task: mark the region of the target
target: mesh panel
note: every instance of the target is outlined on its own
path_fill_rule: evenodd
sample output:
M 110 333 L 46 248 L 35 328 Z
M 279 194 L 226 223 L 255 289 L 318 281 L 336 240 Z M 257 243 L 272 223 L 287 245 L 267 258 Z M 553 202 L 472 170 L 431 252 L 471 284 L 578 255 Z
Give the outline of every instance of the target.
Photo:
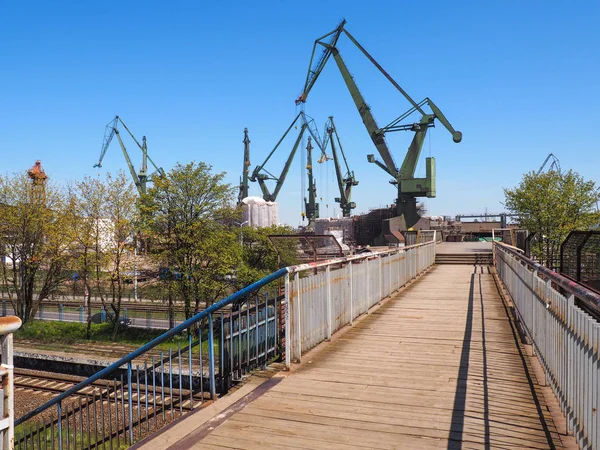
M 600 231 L 572 231 L 563 244 L 562 248 L 561 273 L 588 286 L 596 291 L 600 291 Z M 578 250 L 580 247 L 580 260 L 578 263 Z

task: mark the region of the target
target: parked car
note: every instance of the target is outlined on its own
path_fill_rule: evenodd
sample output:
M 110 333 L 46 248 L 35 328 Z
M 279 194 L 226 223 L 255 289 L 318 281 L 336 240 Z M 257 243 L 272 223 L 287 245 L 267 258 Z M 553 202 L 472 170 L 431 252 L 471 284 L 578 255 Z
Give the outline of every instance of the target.
M 98 324 L 103 323 L 102 318 L 102 311 L 91 316 L 91 323 Z M 132 324 L 131 319 L 127 318 L 123 316 L 119 316 L 119 324 L 124 326 L 128 326 Z M 104 321 L 112 321 L 113 317 L 114 317 L 113 313 L 112 313 L 108 311 L 106 313 L 106 320 Z

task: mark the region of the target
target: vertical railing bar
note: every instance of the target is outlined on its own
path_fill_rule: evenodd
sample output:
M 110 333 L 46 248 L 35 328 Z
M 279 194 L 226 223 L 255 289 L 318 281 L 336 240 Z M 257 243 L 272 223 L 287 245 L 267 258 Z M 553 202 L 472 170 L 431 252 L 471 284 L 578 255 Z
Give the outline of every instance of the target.
M 169 396 L 170 402 L 169 400 L 171 415 L 171 420 L 174 420 L 173 398 L 173 374 L 172 353 L 172 347 L 169 347 Z
M 98 449 L 99 445 L 98 444 L 98 420 L 97 407 L 96 392 L 95 388 L 92 392 L 93 417 L 94 427 L 94 445 L 95 449 Z
M 127 419 L 125 405 L 125 398 L 124 381 L 123 374 L 121 374 L 120 377 L 121 404 L 122 419 L 123 425 L 123 443 L 126 444 L 127 440 Z M 131 441 L 130 444 L 132 444 Z
M 233 369 L 234 365 L 233 350 L 233 332 L 234 334 L 233 327 L 233 305 L 229 315 L 229 356 L 230 364 L 227 376 L 233 378 Z
M 106 384 L 106 392 L 108 419 L 108 425 L 109 431 L 108 435 L 109 443 L 109 450 L 113 450 L 113 441 L 112 434 L 113 436 L 112 427 L 112 415 L 111 411 L 110 392 L 110 388 L 108 382 Z M 116 396 L 116 391 L 115 394 Z
M 155 428 L 158 429 L 157 417 L 156 402 L 156 372 L 155 359 L 154 354 L 151 358 L 152 375 L 153 391 L 153 413 L 155 425 Z
M 119 430 L 120 432 L 119 421 L 119 409 L 118 394 L 119 392 L 116 378 L 114 378 L 113 381 L 114 398 L 115 410 L 115 424 L 116 432 L 117 448 L 120 448 L 120 435 Z
M 55 450 L 55 442 L 54 423 L 53 414 L 51 414 L 50 419 L 51 440 L 52 450 Z M 18 446 L 21 447 L 21 445 Z
M 225 348 L 224 325 L 224 316 L 222 312 L 219 315 L 220 331 L 219 335 L 220 337 L 219 344 L 218 349 L 219 347 L 219 378 L 220 382 L 219 383 L 222 394 L 225 390 L 224 382 L 225 382 L 224 376 L 225 368 L 225 356 L 224 352 Z
M 129 412 L 128 410 L 129 430 L 129 442 L 131 446 L 134 441 L 133 426 L 133 414 L 132 391 L 132 384 L 131 386 L 132 378 L 132 363 L 130 360 L 127 365 L 127 382 L 128 404 Z
M 146 429 L 148 433 L 150 429 L 149 424 L 149 414 L 148 385 L 148 367 L 146 359 L 144 362 L 144 381 L 145 403 L 145 415 Z
M 269 336 L 268 329 L 269 324 L 268 309 L 268 292 L 265 292 L 264 314 L 265 318 L 264 323 L 264 359 L 263 368 L 266 368 L 268 359 L 268 334 Z
M 254 303 L 255 309 L 254 323 L 255 329 L 255 339 L 254 343 L 255 347 L 255 367 L 259 367 L 259 298 L 257 292 L 254 297 L 255 299 L 255 305 Z
M 193 356 L 192 349 L 192 332 L 190 329 L 188 336 L 188 357 L 189 383 L 190 405 L 190 411 L 193 410 L 193 385 L 192 360 Z
M 208 352 L 209 374 L 209 382 L 210 398 L 215 399 L 216 395 L 215 378 L 214 355 L 214 341 L 213 320 L 212 313 L 208 313 Z
M 242 379 L 242 367 L 243 363 L 242 358 L 242 324 L 243 320 L 242 315 L 242 302 L 240 302 L 238 306 L 238 313 L 237 317 L 238 323 L 238 331 L 237 360 L 238 364 L 237 369 L 237 375 L 238 379 Z
M 164 354 L 162 351 L 160 355 L 161 359 L 161 365 L 160 363 L 161 369 L 161 407 L 162 411 L 163 423 L 166 419 L 165 402 L 165 396 L 164 375 Z
M 66 418 L 66 450 L 70 450 L 70 437 L 69 428 L 70 424 L 69 417 L 69 404 L 67 404 L 66 411 L 65 420 Z M 33 443 L 33 438 L 32 440 L 32 445 Z
M 182 343 L 178 342 L 178 360 L 179 382 L 179 403 L 180 415 L 183 414 L 183 406 L 182 387 L 182 374 L 181 353 L 181 344 Z
M 101 429 L 101 436 L 102 446 L 103 450 L 106 450 L 106 440 L 105 419 L 104 405 L 102 392 L 100 389 L 99 395 L 100 409 L 99 407 L 100 411 L 101 419 L 100 417 Z
M 92 427 L 91 429 L 90 404 L 89 396 L 90 395 L 86 394 L 85 404 L 86 408 L 87 428 L 88 432 L 87 433 L 87 442 L 88 444 L 87 448 L 90 449 L 92 448 L 91 439 L 91 433 Z
M 201 399 L 201 403 L 204 403 L 204 396 L 203 369 L 203 340 L 202 342 L 203 334 L 203 329 L 199 327 L 199 356 L 200 378 L 200 387 Z
M 140 368 L 139 364 L 136 364 L 136 384 L 137 406 L 137 410 L 136 417 L 137 415 L 138 436 L 141 440 L 142 431 L 141 416 L 142 418 L 141 410 L 141 406 L 140 383 L 140 376 L 139 372 Z
M 246 299 L 246 362 L 247 370 L 250 370 L 250 303 L 251 295 L 248 295 Z
M 292 290 L 290 284 L 290 297 L 289 314 L 294 314 L 294 319 L 296 339 L 295 348 L 296 351 L 294 355 L 289 355 L 292 357 L 299 363 L 301 363 L 302 351 L 302 291 L 301 289 L 299 273 L 297 271 L 294 275 L 294 290 Z M 290 333 L 291 331 L 291 318 L 290 320 Z M 293 304 L 290 300 L 294 300 Z
M 62 406 L 61 402 L 57 402 L 57 423 L 58 445 L 58 450 L 62 450 Z

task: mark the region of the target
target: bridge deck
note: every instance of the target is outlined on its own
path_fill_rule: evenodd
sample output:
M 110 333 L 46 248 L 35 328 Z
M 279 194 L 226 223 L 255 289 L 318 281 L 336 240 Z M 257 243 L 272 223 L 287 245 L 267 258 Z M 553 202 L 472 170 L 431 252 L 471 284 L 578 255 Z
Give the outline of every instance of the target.
M 517 341 L 513 328 L 488 267 L 460 265 L 446 266 L 440 265 L 432 270 L 314 356 L 311 361 L 276 384 L 214 429 L 189 434 L 171 448 L 234 449 L 263 448 L 284 449 L 339 449 L 362 448 L 376 449 L 473 448 L 561 448 L 562 442 L 529 367 L 529 363 Z M 159 439 L 149 443 L 148 448 L 160 448 Z

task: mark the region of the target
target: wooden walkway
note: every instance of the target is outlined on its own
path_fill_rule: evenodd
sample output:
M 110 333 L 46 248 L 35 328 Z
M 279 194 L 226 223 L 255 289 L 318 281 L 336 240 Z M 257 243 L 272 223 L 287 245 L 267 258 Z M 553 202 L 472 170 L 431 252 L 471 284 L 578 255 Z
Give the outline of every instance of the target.
M 460 265 L 433 266 L 431 271 L 326 347 L 300 368 L 258 396 L 215 428 L 179 437 L 180 441 L 169 449 L 403 449 L 484 448 L 545 449 L 562 447 L 561 439 L 538 388 L 522 348 L 518 345 L 515 333 L 488 267 Z M 158 441 L 151 441 L 146 448 L 160 448 Z

